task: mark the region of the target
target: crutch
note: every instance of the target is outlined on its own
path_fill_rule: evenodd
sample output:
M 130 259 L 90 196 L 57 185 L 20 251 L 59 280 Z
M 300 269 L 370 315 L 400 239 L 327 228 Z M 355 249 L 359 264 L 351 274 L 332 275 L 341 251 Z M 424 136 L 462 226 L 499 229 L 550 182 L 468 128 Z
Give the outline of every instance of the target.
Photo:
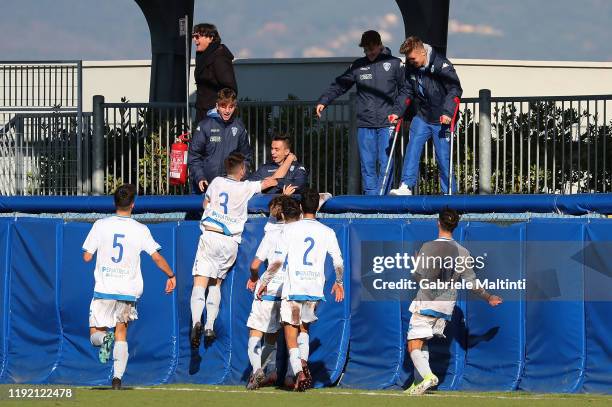
M 386 182 L 389 174 L 390 166 L 392 162 L 393 158 L 394 150 L 399 132 L 404 118 L 399 118 L 395 127 L 394 132 L 394 137 L 387 164 L 382 183 L 379 195 L 382 196 L 386 188 Z
M 456 104 L 455 110 L 450 125 L 450 159 L 448 183 L 449 183 L 448 188 L 448 195 L 452 195 L 453 166 L 454 141 L 456 120 L 457 119 L 460 103 L 460 99 L 457 97 L 455 97 L 454 101 Z

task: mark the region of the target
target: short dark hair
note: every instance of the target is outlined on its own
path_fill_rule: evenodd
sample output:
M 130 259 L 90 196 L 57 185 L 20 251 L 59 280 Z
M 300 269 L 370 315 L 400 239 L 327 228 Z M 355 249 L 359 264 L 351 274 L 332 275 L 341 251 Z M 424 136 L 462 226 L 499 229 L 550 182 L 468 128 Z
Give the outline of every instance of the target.
M 244 165 L 245 160 L 245 156 L 238 152 L 232 152 L 224 161 L 225 169 L 228 174 L 233 174 L 238 167 Z
M 114 195 L 114 203 L 116 208 L 120 210 L 128 210 L 134 202 L 136 194 L 136 187 L 131 184 L 125 184 L 120 186 L 115 190 Z
M 304 214 L 316 214 L 318 210 L 319 204 L 319 200 L 320 198 L 319 193 L 315 188 L 307 187 L 302 189 L 301 195 L 301 199 L 300 203 Z
M 221 38 L 216 26 L 214 24 L 206 23 L 201 23 L 193 26 L 193 34 L 199 34 L 205 37 L 211 37 L 213 42 L 217 43 L 221 43 Z
M 217 103 L 220 104 L 224 104 L 235 103 L 237 98 L 237 94 L 236 93 L 233 89 L 227 88 L 223 88 L 218 92 L 217 97 Z
M 283 195 L 282 202 L 281 200 L 282 213 L 286 220 L 295 220 L 299 219 L 301 214 L 300 205 L 292 198 L 288 196 Z
M 456 210 L 446 207 L 439 214 L 439 223 L 441 228 L 445 231 L 452 233 L 458 225 L 460 218 L 460 216 Z
M 277 134 L 273 137 L 272 141 L 280 141 L 284 142 L 287 149 L 291 150 L 292 148 L 292 143 L 288 135 L 284 134 Z
M 382 45 L 382 40 L 380 35 L 377 31 L 373 30 L 368 30 L 363 33 L 359 44 L 359 47 L 367 47 L 379 45 Z

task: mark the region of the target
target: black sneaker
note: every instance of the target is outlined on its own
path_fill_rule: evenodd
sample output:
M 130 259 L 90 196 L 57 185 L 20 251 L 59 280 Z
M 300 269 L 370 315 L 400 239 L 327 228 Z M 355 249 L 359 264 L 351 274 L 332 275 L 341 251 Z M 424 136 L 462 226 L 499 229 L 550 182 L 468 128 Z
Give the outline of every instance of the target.
M 204 332 L 204 339 L 206 344 L 209 345 L 216 339 L 216 336 L 214 330 L 210 329 L 205 329 Z
M 112 389 L 115 390 L 121 390 L 121 379 L 114 377 L 112 380 Z
M 196 322 L 195 326 L 193 326 L 191 330 L 190 335 L 191 349 L 195 349 L 199 348 L 202 334 L 202 326 L 201 322 Z

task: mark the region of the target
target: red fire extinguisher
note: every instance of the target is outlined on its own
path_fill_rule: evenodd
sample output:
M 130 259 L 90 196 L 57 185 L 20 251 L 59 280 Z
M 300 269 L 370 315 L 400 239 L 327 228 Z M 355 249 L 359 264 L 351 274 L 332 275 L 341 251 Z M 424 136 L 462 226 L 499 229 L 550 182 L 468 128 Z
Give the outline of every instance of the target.
M 187 132 L 177 137 L 171 148 L 170 157 L 169 184 L 174 185 L 184 185 L 187 179 L 187 170 L 188 144 L 189 140 L 188 137 L 189 133 Z

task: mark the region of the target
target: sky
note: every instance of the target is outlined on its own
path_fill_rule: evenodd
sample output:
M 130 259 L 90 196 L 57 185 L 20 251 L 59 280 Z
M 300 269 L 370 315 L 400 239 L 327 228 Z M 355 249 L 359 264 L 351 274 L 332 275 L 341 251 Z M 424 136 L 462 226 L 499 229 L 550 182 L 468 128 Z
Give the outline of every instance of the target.
M 238 58 L 336 57 L 359 56 L 363 53 L 357 46 L 361 32 L 370 29 L 380 30 L 385 43 L 396 54 L 405 34 L 401 14 L 394 0 L 195 0 L 194 21 L 199 22 L 212 22 L 219 28 L 223 41 Z M 449 24 L 448 55 L 452 58 L 582 61 L 612 61 L 612 0 L 451 0 Z M 150 37 L 144 16 L 134 0 L 1 0 L 0 27 L 0 60 L 82 59 L 87 60 L 150 59 Z

